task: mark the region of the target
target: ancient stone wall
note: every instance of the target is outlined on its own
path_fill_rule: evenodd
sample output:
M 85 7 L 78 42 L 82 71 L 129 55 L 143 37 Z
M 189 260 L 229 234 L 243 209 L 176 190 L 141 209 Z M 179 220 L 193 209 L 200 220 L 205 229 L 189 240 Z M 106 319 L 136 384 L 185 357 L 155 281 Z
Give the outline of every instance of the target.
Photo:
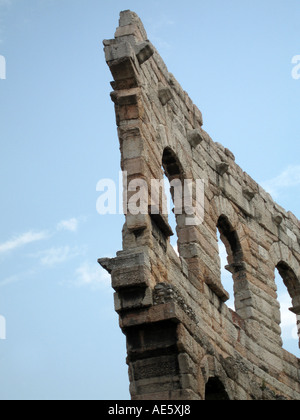
M 275 283 L 275 269 L 279 270 L 293 302 L 292 310 L 300 323 L 300 223 L 294 215 L 277 205 L 267 193 L 236 164 L 233 153 L 211 139 L 203 129 L 202 115 L 168 70 L 154 47 L 147 39 L 147 35 L 139 18 L 132 11 L 121 12 L 120 24 L 113 40 L 104 41 L 106 60 L 113 76 L 111 97 L 115 106 L 120 145 L 122 170 L 127 172 L 127 183 L 124 187 L 126 221 L 123 231 L 123 249 L 115 259 L 102 259 L 98 262 L 112 274 L 112 284 L 115 291 L 115 307 L 120 316 L 120 326 L 127 339 L 130 390 L 133 399 L 207 399 L 251 400 L 256 399 L 300 399 L 300 360 L 282 348 L 280 312 Z M 151 190 L 151 179 L 162 180 L 165 174 L 171 181 L 204 180 L 204 194 L 200 204 L 204 210 L 203 220 L 195 219 L 195 223 L 186 223 L 192 216 L 186 211 L 176 216 L 179 257 L 170 244 L 171 228 L 159 202 L 154 212 L 151 200 L 147 214 L 132 214 L 126 207 L 135 191 L 128 191 L 129 182 L 136 179 L 145 181 Z M 235 312 L 227 307 L 228 294 L 222 286 L 217 234 L 218 229 L 228 252 L 228 269 L 234 278 Z M 193 204 L 198 205 L 193 187 Z

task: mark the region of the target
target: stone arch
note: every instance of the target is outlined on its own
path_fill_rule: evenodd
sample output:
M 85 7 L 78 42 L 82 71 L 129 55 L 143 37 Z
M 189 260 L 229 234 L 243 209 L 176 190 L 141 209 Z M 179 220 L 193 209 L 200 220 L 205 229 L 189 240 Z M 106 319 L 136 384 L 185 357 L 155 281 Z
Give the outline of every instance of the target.
M 243 252 L 237 231 L 232 225 L 229 220 L 228 217 L 223 214 L 218 218 L 217 227 L 219 231 L 221 236 L 221 240 L 222 240 L 226 248 L 229 259 L 228 262 L 229 264 L 228 269 L 233 273 L 239 272 L 242 269 L 244 269 L 243 258 Z
M 194 179 L 192 169 L 186 152 L 179 141 L 174 142 L 174 139 L 167 134 L 166 127 L 160 124 L 157 128 L 157 140 L 156 144 L 158 149 L 158 152 L 162 157 L 166 149 L 169 149 L 174 154 L 181 165 L 183 175 L 185 179 Z
M 225 369 L 223 367 L 219 360 L 214 356 L 210 355 L 206 355 L 202 360 L 200 366 L 202 375 L 203 389 L 203 400 L 233 400 L 233 389 Z
M 225 401 L 230 400 L 230 399 L 223 384 L 219 378 L 217 377 L 211 377 L 207 383 L 206 385 L 205 392 L 205 400 L 208 401 Z
M 182 210 L 183 192 L 182 188 L 184 177 L 184 171 L 181 163 L 176 154 L 171 147 L 168 146 L 164 148 L 162 155 L 162 164 L 161 168 L 165 178 L 164 186 L 166 195 L 170 197 L 170 205 L 172 201 L 174 207 L 173 211 L 170 207 L 170 211 L 168 215 L 168 222 L 171 227 L 173 231 L 172 239 L 171 244 L 176 248 L 175 242 L 179 252 L 178 241 L 178 226 L 181 219 L 176 216 L 182 214 Z M 167 188 L 170 191 L 166 191 Z
M 287 246 L 282 243 L 278 242 L 275 242 L 271 247 L 269 251 L 270 258 L 273 263 L 274 269 L 275 269 L 277 265 L 281 262 L 283 262 L 289 266 L 294 272 L 298 279 L 300 278 L 300 267 L 299 263 L 290 250 Z
M 270 252 L 270 256 L 273 263 L 274 274 L 276 269 L 277 269 L 290 296 L 292 301 L 292 306 L 289 310 L 297 316 L 297 325 L 299 340 L 299 349 L 300 347 L 300 267 L 298 262 L 286 245 L 277 242 L 271 247 Z
M 293 310 L 295 311 L 297 307 L 300 307 L 300 282 L 293 269 L 289 268 L 291 267 L 283 261 L 280 261 L 277 265 L 276 267 L 278 270 L 289 293 L 292 299 L 293 303 Z
M 213 222 L 216 227 L 215 234 L 216 242 L 217 240 L 217 230 L 219 230 L 222 241 L 225 245 L 228 257 L 228 264 L 225 268 L 232 274 L 233 280 L 234 295 L 235 305 L 235 309 L 238 315 L 243 319 L 249 319 L 252 315 L 252 307 L 254 307 L 253 298 L 247 272 L 248 268 L 245 260 L 246 258 L 251 258 L 251 254 L 247 238 L 243 226 L 240 222 L 238 214 L 231 203 L 223 197 L 215 197 L 211 204 L 213 207 Z
M 176 232 L 179 237 L 179 230 L 182 237 L 185 235 L 189 227 L 186 222 L 187 218 L 187 215 L 185 211 L 185 204 L 184 200 L 185 190 L 185 180 L 188 179 L 188 175 L 191 175 L 190 169 L 186 170 L 188 166 L 183 164 L 175 151 L 169 146 L 164 148 L 162 155 L 162 171 L 168 180 L 170 184 L 170 191 L 174 206 L 174 210 L 176 222 Z M 178 248 L 179 254 L 181 254 L 181 245 L 179 241 Z M 195 229 L 194 225 L 191 230 Z
M 174 179 L 179 179 L 182 181 L 184 178 L 184 172 L 183 167 L 176 154 L 171 147 L 168 146 L 164 148 L 162 156 L 162 165 L 166 175 L 171 182 Z
M 251 258 L 251 253 L 248 241 L 247 234 L 246 234 L 242 223 L 240 223 L 239 217 L 237 212 L 229 200 L 221 196 L 216 196 L 210 204 L 211 208 L 210 207 L 209 212 L 212 216 L 212 223 L 217 227 L 219 219 L 222 215 L 227 218 L 233 230 L 235 230 L 237 234 L 244 257 Z M 208 209 L 206 209 L 206 213 L 208 213 Z

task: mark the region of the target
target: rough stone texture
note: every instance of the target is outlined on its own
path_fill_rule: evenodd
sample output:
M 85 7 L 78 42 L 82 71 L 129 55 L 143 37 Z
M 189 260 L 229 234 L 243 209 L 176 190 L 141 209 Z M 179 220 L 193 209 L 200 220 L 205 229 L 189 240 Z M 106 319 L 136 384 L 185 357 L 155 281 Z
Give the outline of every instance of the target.
M 205 211 L 204 222 L 197 226 L 187 226 L 185 222 L 186 214 L 176 216 L 180 258 L 171 247 L 169 237 L 172 233 L 166 219 L 158 210 L 156 215 L 127 215 L 123 231 L 123 249 L 114 260 L 104 259 L 98 261 L 112 274 L 112 284 L 116 292 L 115 299 L 116 309 L 120 316 L 120 326 L 127 338 L 130 390 L 133 399 L 180 400 L 230 399 L 235 400 L 300 400 L 300 360 L 283 350 L 280 325 L 280 307 L 278 303 L 275 282 L 275 268 L 279 270 L 293 301 L 293 309 L 300 330 L 300 223 L 294 215 L 278 206 L 266 192 L 237 165 L 233 154 L 219 143 L 215 143 L 203 129 L 203 116 L 166 67 L 153 45 L 149 42 L 143 25 L 135 13 L 127 11 L 121 13 L 120 25 L 113 40 L 104 41 L 106 59 L 114 79 L 112 84 L 120 144 L 122 169 L 128 172 L 128 182 L 136 178 L 142 178 L 150 184 L 151 178 L 162 179 L 164 172 L 170 179 L 205 179 Z M 228 295 L 222 286 L 217 239 L 218 228 L 228 253 L 228 269 L 233 275 L 236 312 L 226 306 Z

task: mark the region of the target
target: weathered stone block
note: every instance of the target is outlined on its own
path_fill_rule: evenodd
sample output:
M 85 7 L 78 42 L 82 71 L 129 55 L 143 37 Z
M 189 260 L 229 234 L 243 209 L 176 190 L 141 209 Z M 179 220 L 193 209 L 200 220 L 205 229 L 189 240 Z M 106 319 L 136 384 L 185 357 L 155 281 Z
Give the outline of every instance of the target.
M 135 55 L 135 51 L 134 50 L 130 43 L 126 42 L 120 42 L 122 43 L 118 43 L 110 45 L 105 47 L 105 58 L 108 63 L 114 61 L 118 61 L 126 59 L 134 59 Z
M 135 46 L 135 52 L 140 65 L 147 61 L 147 60 L 153 56 L 154 52 L 154 48 L 152 44 L 148 41 L 145 41 Z
M 169 87 L 166 87 L 161 84 L 159 85 L 158 96 L 160 101 L 163 106 L 165 106 L 173 97 L 171 90 Z
M 200 131 L 201 130 L 196 129 L 194 130 L 190 130 L 188 133 L 188 140 L 192 147 L 195 148 L 199 145 L 200 145 L 203 140 L 204 140 L 202 135 Z
M 150 287 L 150 282 L 151 274 L 146 267 L 130 267 L 126 268 L 116 269 L 112 271 L 112 287 L 116 290 L 132 287 Z
M 217 171 L 221 176 L 228 172 L 229 168 L 229 164 L 225 162 L 224 162 L 217 164 Z

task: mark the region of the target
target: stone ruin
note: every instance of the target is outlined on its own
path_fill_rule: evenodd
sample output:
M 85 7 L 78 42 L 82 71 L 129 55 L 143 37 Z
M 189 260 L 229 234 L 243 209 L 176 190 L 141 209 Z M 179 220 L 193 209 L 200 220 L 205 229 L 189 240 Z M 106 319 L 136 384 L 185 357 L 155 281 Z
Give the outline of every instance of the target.
M 99 263 L 111 274 L 115 297 L 115 308 L 120 318 L 120 328 L 126 334 L 131 397 L 135 400 L 300 400 L 300 359 L 283 349 L 280 324 L 281 318 L 274 273 L 277 267 L 294 305 L 290 309 L 296 316 L 300 334 L 300 221 L 291 213 L 284 210 L 248 175 L 236 163 L 233 153 L 211 139 L 203 129 L 202 114 L 169 71 L 153 45 L 148 40 L 144 27 L 137 15 L 130 11 L 121 12 L 120 23 L 114 39 L 104 41 L 106 60 L 113 77 L 111 97 L 115 106 L 121 154 L 121 166 L 128 176 L 124 191 L 132 180 L 141 179 L 147 182 L 150 190 L 151 179 L 186 180 L 204 180 L 204 220 L 197 224 L 185 223 L 189 215 L 185 213 L 176 215 L 179 256 L 169 242 L 173 233 L 159 203 L 157 211 L 144 214 L 132 214 L 126 210 L 130 194 L 124 193 L 126 220 L 123 230 L 123 250 L 113 259 L 100 259 Z M 228 252 L 228 270 L 232 273 L 234 285 L 235 312 L 226 306 L 229 296 L 222 286 L 217 230 Z

